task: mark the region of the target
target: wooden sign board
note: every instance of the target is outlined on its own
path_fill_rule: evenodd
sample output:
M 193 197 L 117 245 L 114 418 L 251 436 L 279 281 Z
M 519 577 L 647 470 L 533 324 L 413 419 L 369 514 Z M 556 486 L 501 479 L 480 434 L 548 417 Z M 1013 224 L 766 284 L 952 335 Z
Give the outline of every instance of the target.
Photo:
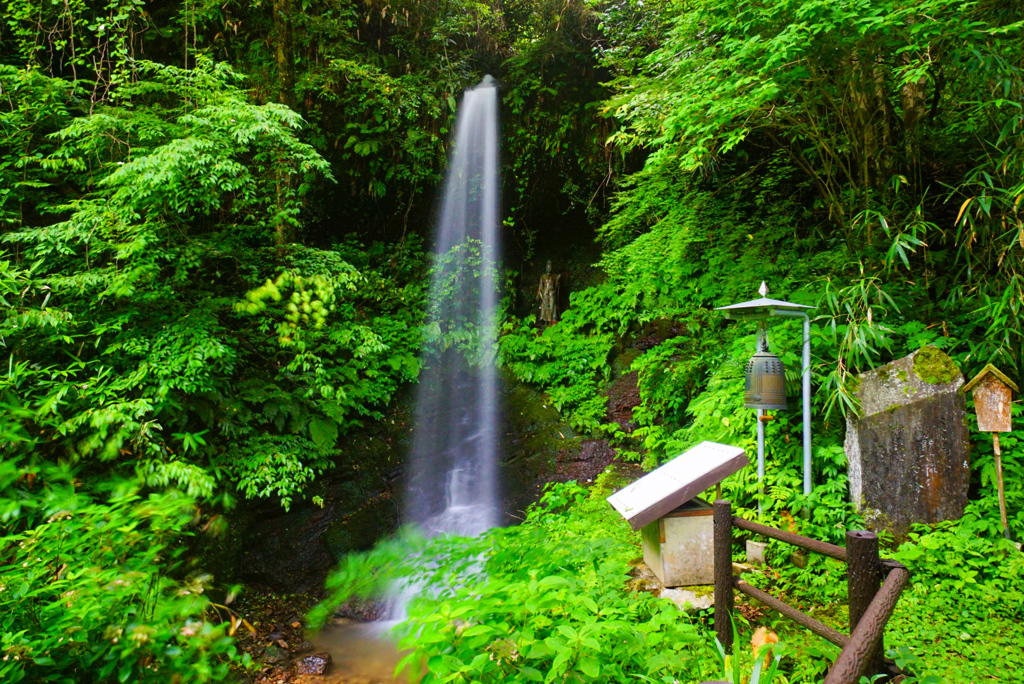
M 999 381 L 996 377 L 989 375 L 980 381 L 971 391 L 974 399 L 979 431 L 986 432 L 1008 432 L 1012 430 L 1011 423 L 1012 391 L 1010 387 Z
M 638 530 L 648 523 L 658 519 L 749 464 L 743 448 L 706 441 L 696 446 L 606 499 L 627 521 L 634 530 Z

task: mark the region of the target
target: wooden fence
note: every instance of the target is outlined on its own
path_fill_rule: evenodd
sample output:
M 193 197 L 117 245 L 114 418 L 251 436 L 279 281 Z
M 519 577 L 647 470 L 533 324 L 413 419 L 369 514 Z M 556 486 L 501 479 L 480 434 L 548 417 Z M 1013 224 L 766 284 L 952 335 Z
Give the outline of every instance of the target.
M 732 650 L 733 636 L 731 618 L 736 590 L 759 601 L 841 648 L 841 652 L 829 671 L 823 684 L 857 684 L 862 675 L 886 674 L 893 675 L 900 673 L 894 663 L 884 658 L 884 629 L 909 578 L 909 571 L 901 564 L 893 560 L 880 558 L 877 534 L 865 531 L 847 531 L 846 536 L 847 547 L 842 547 L 756 523 L 732 515 L 731 502 L 717 499 L 714 503 L 714 543 L 715 601 L 714 624 L 718 639 L 727 652 Z M 847 576 L 850 632 L 848 636 L 738 578 L 733 578 L 732 561 L 733 527 L 774 539 L 845 562 L 848 568 Z

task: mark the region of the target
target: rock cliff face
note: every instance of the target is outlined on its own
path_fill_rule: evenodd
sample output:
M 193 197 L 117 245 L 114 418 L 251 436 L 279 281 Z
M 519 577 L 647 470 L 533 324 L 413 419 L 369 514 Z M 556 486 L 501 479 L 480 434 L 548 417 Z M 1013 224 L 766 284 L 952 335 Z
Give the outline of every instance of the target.
M 399 399 L 386 418 L 341 440 L 344 455 L 333 471 L 323 474 L 310 493 L 324 498 L 322 509 L 307 501 L 296 501 L 287 513 L 274 502 L 244 502 L 231 514 L 228 534 L 211 547 L 201 550 L 207 570 L 212 570 L 219 581 L 240 581 L 284 593 L 321 593 L 325 577 L 346 553 L 370 549 L 377 540 L 395 531 L 402 522 L 403 468 L 412 435 L 412 391 Z M 595 478 L 617 454 L 603 440 L 581 440 L 565 425 L 541 392 L 512 381 L 502 384 L 503 411 L 501 484 L 505 525 L 523 518 L 526 507 L 537 499 L 546 481 L 583 480 Z
M 229 534 L 222 547 L 205 554 L 205 561 L 215 563 L 214 571 L 222 579 L 247 583 L 282 593 L 302 593 L 319 594 L 323 589 L 326 575 L 347 552 L 370 549 L 375 541 L 398 527 L 401 517 L 401 485 L 404 461 L 411 435 L 412 416 L 411 393 L 399 397 L 385 419 L 338 440 L 343 452 L 333 469 L 320 476 L 304 500 L 295 500 L 287 513 L 276 501 L 243 501 L 230 516 Z M 324 504 L 322 509 L 311 502 L 313 496 L 322 497 Z

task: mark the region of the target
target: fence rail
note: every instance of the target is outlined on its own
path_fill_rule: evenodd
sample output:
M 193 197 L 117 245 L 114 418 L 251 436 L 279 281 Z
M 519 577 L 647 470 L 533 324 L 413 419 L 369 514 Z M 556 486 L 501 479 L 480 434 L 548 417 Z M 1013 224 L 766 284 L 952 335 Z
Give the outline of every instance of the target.
M 863 674 L 899 674 L 894 664 L 884 659 L 884 629 L 909 578 L 909 571 L 897 561 L 880 558 L 877 534 L 865 531 L 849 531 L 846 535 L 847 546 L 843 547 L 746 520 L 732 515 L 731 502 L 716 499 L 713 509 L 715 597 L 714 624 L 718 639 L 727 651 L 732 649 L 733 637 L 731 618 L 735 605 L 735 590 L 759 601 L 843 649 L 825 679 L 823 684 L 857 684 Z M 847 574 L 850 636 L 846 635 L 800 611 L 768 593 L 732 576 L 733 527 L 779 540 L 847 563 Z

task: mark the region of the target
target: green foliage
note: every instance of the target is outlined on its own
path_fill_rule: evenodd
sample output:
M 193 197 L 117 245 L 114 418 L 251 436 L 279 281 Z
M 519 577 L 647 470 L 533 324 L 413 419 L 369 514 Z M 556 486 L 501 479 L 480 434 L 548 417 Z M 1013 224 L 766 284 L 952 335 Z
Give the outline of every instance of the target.
M 742 684 L 747 681 L 751 684 L 762 684 L 762 677 L 766 677 L 763 684 L 770 684 L 774 679 L 786 650 L 785 645 L 780 643 L 762 645 L 753 654 L 754 661 L 749 678 L 742 673 L 742 666 L 739 635 L 734 621 L 732 621 L 733 641 L 733 654 L 727 654 L 723 646 L 716 637 L 715 644 L 722 664 L 724 680 L 730 684 Z M 768 669 L 764 671 L 766 658 L 771 660 Z
M 220 682 L 227 676 L 228 659 L 238 656 L 223 627 L 211 621 L 212 607 L 205 593 L 210 577 L 201 574 L 174 581 L 169 575 L 181 560 L 180 538 L 189 533 L 196 506 L 192 500 L 176 492 L 145 494 L 136 481 L 109 481 L 87 493 L 68 468 L 28 466 L 9 460 L 0 462 L 0 639 L 4 655 L 0 662 L 0 676 L 6 682 Z
M 762 279 L 776 296 L 817 306 L 813 327 L 814 492 L 802 496 L 800 416 L 779 412 L 768 425 L 768 470 L 763 488 L 749 469 L 724 482 L 725 493 L 747 517 L 762 503 L 768 520 L 832 542 L 862 522 L 847 501 L 842 416 L 856 410 L 853 377 L 891 359 L 933 344 L 969 372 L 993 360 L 1010 374 L 1021 371 L 1024 146 L 1021 7 L 1005 0 L 775 0 L 744 4 L 519 0 L 498 5 L 479 2 L 276 0 L 272 3 L 0 0 L 0 347 L 0 443 L 7 515 L 0 559 L 20 594 L 4 621 L 5 678 L 107 680 L 219 679 L 232 647 L 204 620 L 199 579 L 176 583 L 167 577 L 192 499 L 224 504 L 234 492 L 293 504 L 328 467 L 354 467 L 345 440 L 382 415 L 402 386 L 417 380 L 420 349 L 466 344 L 478 331 L 423 302 L 428 270 L 418 233 L 445 165 L 445 142 L 460 92 L 489 71 L 502 83 L 507 235 L 529 260 L 547 207 L 598 223 L 610 191 L 612 214 L 601 228 L 603 280 L 574 292 L 561 322 L 537 331 L 534 320 L 505 316 L 499 359 L 515 378 L 539 386 L 577 431 L 610 438 L 623 455 L 654 465 L 707 438 L 753 448 L 753 414 L 741 407 L 742 369 L 753 343 L 745 324 L 725 324 L 712 308 L 752 297 Z M 699 622 L 679 618 L 669 604 L 623 590 L 634 538 L 600 500 L 569 486 L 550 489 L 525 525 L 475 540 L 401 541 L 356 560 L 333 581 L 339 593 L 377 589 L 403 573 L 430 587 L 404 627 L 417 661 L 436 679 L 700 680 L 714 652 Z M 1019 559 L 998 536 L 991 442 L 975 435 L 971 508 L 963 522 L 918 530 L 898 551 L 917 578 L 893 623 L 895 652 L 927 677 L 976 678 L 969 665 L 998 677 L 1021 665 L 1011 637 L 1020 612 Z M 813 603 L 841 602 L 841 566 L 812 556 L 806 571 L 781 566 L 771 588 Z M 640 399 L 629 435 L 606 416 L 611 358 L 637 374 Z M 1024 482 L 1019 434 L 1002 439 L 1011 529 L 1024 534 Z M 791 634 L 792 656 L 775 673 L 788 681 L 812 681 L 832 654 Z M 797 387 L 801 331 L 785 320 L 771 325 L 772 343 Z M 495 266 L 469 244 L 453 261 L 476 268 Z M 441 259 L 432 268 L 453 295 L 465 287 Z M 446 564 L 402 566 L 396 558 L 411 551 Z M 768 556 L 780 567 L 792 549 L 774 543 Z M 71 463 L 81 486 L 75 489 L 55 463 Z M 464 570 L 484 567 L 487 575 L 467 583 Z M 123 549 L 110 541 L 114 529 L 127 536 Z M 947 596 L 968 597 L 971 605 L 953 607 Z M 112 473 L 136 484 L 111 485 Z
M 554 406 L 565 413 L 574 428 L 586 431 L 599 431 L 604 423 L 606 398 L 599 394 L 599 389 L 608 376 L 608 357 L 612 347 L 611 335 L 590 336 L 574 334 L 564 320 L 540 332 L 536 331 L 531 317 L 523 321 L 506 323 L 501 343 L 501 361 L 520 380 L 537 384 L 545 388 Z
M 540 385 L 579 428 L 593 430 L 602 426 L 605 400 L 599 395 L 608 373 L 602 369 L 617 339 L 635 337 L 644 327 L 670 323 L 679 330 L 671 340 L 648 351 L 635 362 L 634 369 L 640 371 L 642 406 L 635 415 L 645 430 L 636 434 L 646 439 L 648 431 L 679 427 L 687 400 L 696 394 L 712 365 L 722 359 L 721 345 L 734 334 L 722 330 L 720 318 L 707 309 L 739 299 L 744 292 L 753 292 L 763 278 L 783 285 L 799 280 L 815 263 L 798 262 L 795 251 L 791 263 L 773 262 L 769 257 L 795 249 L 787 237 L 789 199 L 778 196 L 778 183 L 768 183 L 754 196 L 744 186 L 725 199 L 698 192 L 658 198 L 641 220 L 651 229 L 620 249 L 606 253 L 601 264 L 607 276 L 602 284 L 571 294 L 570 305 L 559 322 L 535 336 L 530 321 L 509 321 L 501 343 L 503 358 L 519 379 Z M 779 219 L 781 227 L 753 218 L 760 207 Z M 628 192 L 624 203 L 647 201 Z M 631 211 L 623 207 L 612 224 Z M 664 427 L 666 414 L 676 419 Z M 723 222 L 735 230 L 723 230 Z
M 602 499 L 609 493 L 600 483 L 592 493 L 570 483 L 552 486 L 522 526 L 494 530 L 476 539 L 440 538 L 410 546 L 393 541 L 362 557 L 352 557 L 328 580 L 335 594 L 318 609 L 321 619 L 334 606 L 354 595 L 379 593 L 399 576 L 420 589 L 420 597 L 410 604 L 408 620 L 397 627 L 401 647 L 412 649 L 400 667 L 426 672 L 424 681 L 628 681 L 635 677 L 654 682 L 696 681 L 710 673 L 705 669 L 712 656 L 710 644 L 695 624 L 668 601 L 626 591 L 628 561 L 638 553 L 630 530 Z
M 852 391 L 853 375 L 871 369 L 886 352 L 891 353 L 893 328 L 885 322 L 901 312 L 879 277 L 862 277 L 840 288 L 830 279 L 824 283 L 825 287 L 818 303 L 823 314 L 820 318 L 824 335 L 836 352 L 835 367 L 824 380 L 823 387 L 828 394 L 826 420 L 837 406 L 843 414 L 856 413 L 859 407 Z
M 1002 538 L 997 516 L 993 516 L 991 498 L 986 502 L 972 502 L 961 521 L 942 523 L 933 527 L 917 526 L 893 555 L 911 570 L 913 584 L 904 594 L 890 626 L 889 642 L 914 661 L 914 672 L 926 680 L 929 676 L 935 681 L 959 681 L 966 678 L 985 676 L 999 678 L 1024 667 L 1016 642 L 1015 629 L 1024 609 L 1021 599 L 1021 554 L 1012 543 Z
M 421 272 L 422 263 L 413 248 L 398 255 L 400 262 L 388 264 L 383 245 L 374 246 L 368 253 L 351 243 L 335 250 L 293 249 L 294 268 L 248 293 L 235 307 L 249 323 L 246 331 L 255 344 L 272 334 L 279 346 L 269 352 L 273 361 L 266 376 L 247 375 L 240 384 L 238 395 L 227 404 L 236 415 L 230 433 L 245 438 L 230 451 L 222 451 L 211 459 L 218 465 L 223 461 L 247 497 L 278 497 L 286 508 L 318 474 L 345 455 L 338 447 L 339 438 L 370 420 L 377 420 L 401 385 L 417 378 L 420 366 L 416 353 L 421 338 L 417 327 L 424 286 L 412 279 Z M 364 262 L 364 270 L 358 272 L 345 258 L 356 257 Z M 274 290 L 280 294 L 283 285 L 292 292 L 288 297 L 274 303 Z
M 482 327 L 478 310 L 487 301 L 496 302 L 500 295 L 500 279 L 498 273 L 498 264 L 478 239 L 467 239 L 464 243 L 453 245 L 444 255 L 435 255 L 430 267 L 431 298 L 427 307 L 423 333 L 423 348 L 426 353 L 438 354 L 452 348 L 458 349 L 461 356 L 476 365 L 494 365 L 496 350 L 492 341 L 496 335 L 493 322 L 489 327 Z
M 993 519 L 978 503 L 972 503 L 961 521 L 941 523 L 933 527 L 921 526 L 908 535 L 908 541 L 900 546 L 894 557 L 907 565 L 916 576 L 926 576 L 933 590 L 972 599 L 985 606 L 994 613 L 1009 616 L 1019 615 L 1024 607 L 1024 603 L 1021 599 L 1021 570 L 1024 560 L 1011 541 L 1002 538 L 997 520 Z
M 676 163 L 685 169 L 706 168 L 755 137 L 786 153 L 813 183 L 833 222 L 848 236 L 860 207 L 865 219 L 884 197 L 886 184 L 899 173 L 919 184 L 921 170 L 913 167 L 923 153 L 921 139 L 934 120 L 940 100 L 926 101 L 926 87 L 935 87 L 939 98 L 979 95 L 987 102 L 999 98 L 981 94 L 1001 73 L 994 69 L 974 73 L 944 91 L 941 69 L 961 69 L 976 60 L 1020 59 L 1012 54 L 1019 39 L 1020 17 L 998 5 L 941 0 L 851 3 L 840 8 L 815 0 L 777 0 L 765 5 L 749 5 L 735 11 L 709 2 L 681 8 L 664 43 L 647 57 L 645 74 L 611 104 L 626 125 L 619 137 L 624 145 L 655 143 L 658 147 L 647 167 Z M 905 147 L 890 144 L 901 112 Z M 860 238 L 871 244 L 871 227 L 862 221 Z M 693 52 L 685 60 L 676 57 L 685 48 Z M 898 59 L 873 59 L 877 55 L 899 55 Z
M 312 325 L 316 330 L 323 327 L 335 298 L 335 281 L 340 281 L 350 291 L 355 290 L 359 275 L 346 262 L 339 262 L 346 269 L 332 278 L 318 274 L 306 279 L 294 271 L 283 272 L 273 281 L 268 279 L 264 285 L 246 294 L 246 302 L 236 305 L 236 310 L 241 313 L 256 314 L 266 310 L 268 300 L 277 303 L 282 301 L 282 289 L 292 291 L 284 307 L 283 321 L 278 325 L 278 342 L 283 348 L 293 344 L 293 337 L 300 331 L 299 324 Z
M 1 237 L 13 254 L 0 276 L 7 308 L 0 328 L 8 353 L 8 371 L 0 387 L 13 408 L 7 426 L 17 450 L 90 463 L 90 469 L 138 470 L 150 486 L 176 486 L 203 498 L 234 487 L 249 497 L 275 497 L 286 507 L 339 453 L 337 439 L 366 418 L 377 419 L 400 385 L 416 377 L 417 318 L 421 289 L 412 282 L 422 266 L 415 240 L 385 258 L 381 247 L 370 253 L 353 243 L 327 250 L 279 244 L 297 227 L 303 199 L 316 175 L 330 174 L 322 157 L 295 136 L 302 119 L 282 105 L 255 105 L 233 84 L 239 76 L 227 66 L 201 59 L 191 71 L 152 63 L 136 63 L 137 80 L 118 89 L 116 101 L 70 121 L 51 136 L 57 146 L 17 164 L 45 180 L 57 172 L 77 171 L 87 195 L 38 207 L 47 212 Z M 361 274 L 345 258 L 359 259 L 367 269 Z
M 614 127 L 609 118 L 598 116 L 596 103 L 608 95 L 592 37 L 601 35 L 600 17 L 593 4 L 580 0 L 517 0 L 504 5 L 504 20 L 512 43 L 501 69 L 505 154 L 509 168 L 505 194 L 507 226 L 525 238 L 527 256 L 531 253 L 539 228 L 530 221 L 531 212 L 555 199 L 564 213 L 583 212 L 592 220 L 600 219 L 604 205 L 598 198 L 617 164 L 604 142 Z

